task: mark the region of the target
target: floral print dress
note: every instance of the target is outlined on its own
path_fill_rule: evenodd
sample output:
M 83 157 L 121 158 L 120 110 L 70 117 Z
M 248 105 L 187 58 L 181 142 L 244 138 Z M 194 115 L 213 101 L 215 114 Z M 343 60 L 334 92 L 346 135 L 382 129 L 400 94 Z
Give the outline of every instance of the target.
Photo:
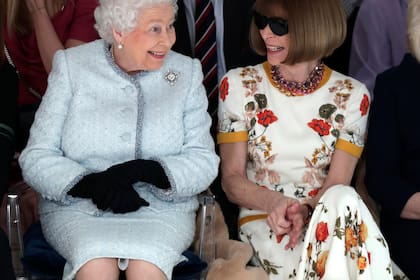
M 330 161 L 335 149 L 340 149 L 358 157 L 362 154 L 370 100 L 368 91 L 362 83 L 332 70 L 326 66 L 321 83 L 313 93 L 302 96 L 291 96 L 277 88 L 270 74 L 271 66 L 267 62 L 251 67 L 239 68 L 229 71 L 221 81 L 218 112 L 219 122 L 218 144 L 248 141 L 247 177 L 261 187 L 277 191 L 301 201 L 316 195 L 326 178 Z M 255 250 L 254 263 L 262 266 L 271 279 L 393 279 L 392 263 L 389 256 L 387 244 L 367 208 L 352 187 L 339 185 L 332 187 L 322 196 L 305 231 L 305 235 L 294 249 L 285 250 L 285 246 L 288 242 L 288 236 L 276 236 L 266 223 L 266 215 L 263 211 L 241 208 L 239 220 L 239 235 L 243 241 L 251 243 Z

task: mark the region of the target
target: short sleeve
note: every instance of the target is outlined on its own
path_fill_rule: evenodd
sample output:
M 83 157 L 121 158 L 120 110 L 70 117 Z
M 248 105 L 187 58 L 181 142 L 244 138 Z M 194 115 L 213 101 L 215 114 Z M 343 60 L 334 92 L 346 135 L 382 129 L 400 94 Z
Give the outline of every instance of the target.
M 248 133 L 247 124 L 244 106 L 245 89 L 241 86 L 238 74 L 239 68 L 228 72 L 222 79 L 219 88 L 218 125 L 217 144 L 240 142 L 248 141 Z
M 352 80 L 353 86 L 351 95 L 346 103 L 343 111 L 344 119 L 342 128 L 340 130 L 339 138 L 335 148 L 345 151 L 356 157 L 360 157 L 362 153 L 366 136 L 366 129 L 370 104 L 370 95 L 365 85 L 354 80 Z

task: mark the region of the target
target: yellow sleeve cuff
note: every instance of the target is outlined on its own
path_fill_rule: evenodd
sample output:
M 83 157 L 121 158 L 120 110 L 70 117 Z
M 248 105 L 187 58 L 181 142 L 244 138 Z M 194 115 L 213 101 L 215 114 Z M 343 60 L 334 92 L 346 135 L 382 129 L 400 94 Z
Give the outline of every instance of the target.
M 334 148 L 339 149 L 348 153 L 358 158 L 360 158 L 363 151 L 363 147 L 361 147 L 349 142 L 342 139 L 338 139 L 336 144 Z
M 230 143 L 243 142 L 247 142 L 248 140 L 248 132 L 246 131 L 240 131 L 238 132 L 218 133 L 217 136 L 217 143 L 219 144 Z

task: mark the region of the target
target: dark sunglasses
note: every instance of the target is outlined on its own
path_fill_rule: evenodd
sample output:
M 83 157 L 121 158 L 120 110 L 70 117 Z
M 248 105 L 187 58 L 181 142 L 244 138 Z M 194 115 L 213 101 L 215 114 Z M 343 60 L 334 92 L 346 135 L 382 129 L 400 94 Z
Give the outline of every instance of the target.
M 282 36 L 288 33 L 288 23 L 285 19 L 277 17 L 267 17 L 262 15 L 255 11 L 254 10 L 253 16 L 254 14 L 254 21 L 258 29 L 262 30 L 263 29 L 268 25 L 270 26 L 271 31 L 275 34 L 279 36 Z

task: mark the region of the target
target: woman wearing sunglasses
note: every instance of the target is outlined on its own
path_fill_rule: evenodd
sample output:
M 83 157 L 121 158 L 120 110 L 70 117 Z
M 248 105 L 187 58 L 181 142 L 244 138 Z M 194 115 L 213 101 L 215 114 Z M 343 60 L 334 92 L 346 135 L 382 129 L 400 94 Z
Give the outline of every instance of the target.
M 344 40 L 346 33 L 346 20 L 341 0 L 257 0 L 250 32 L 251 44 L 257 53 L 266 55 L 267 61 L 261 64 L 232 70 L 227 73 L 220 83 L 218 141 L 220 149 L 223 188 L 229 199 L 241 207 L 239 219 L 239 237 L 255 248 L 255 263 L 263 266 L 270 279 L 393 279 L 393 266 L 390 259 L 387 245 L 368 209 L 350 184 L 354 170 L 363 149 L 370 101 L 366 87 L 358 81 L 334 71 L 322 62 L 323 58 L 331 54 Z

